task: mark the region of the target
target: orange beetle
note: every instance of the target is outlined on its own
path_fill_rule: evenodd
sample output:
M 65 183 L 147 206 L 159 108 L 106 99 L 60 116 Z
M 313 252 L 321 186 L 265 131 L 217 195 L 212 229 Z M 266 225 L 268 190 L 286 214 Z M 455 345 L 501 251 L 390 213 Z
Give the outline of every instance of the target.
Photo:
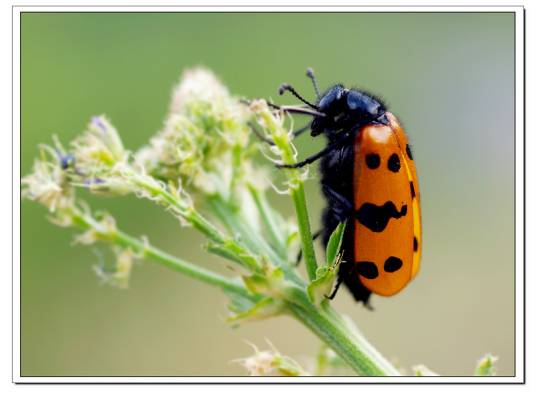
M 322 236 L 324 246 L 339 222 L 348 221 L 341 249 L 343 256 L 336 287 L 330 298 L 334 297 L 340 284 L 344 282 L 356 300 L 369 306 L 370 293 L 386 296 L 397 294 L 412 280 L 419 270 L 422 245 L 422 234 L 419 186 L 411 149 L 404 131 L 395 116 L 386 110 L 385 104 L 371 94 L 337 85 L 320 95 L 312 70 L 308 69 L 307 75 L 312 79 L 317 96 L 317 103 L 313 104 L 302 98 L 289 84 L 282 84 L 280 93 L 288 91 L 308 106 L 299 108 L 273 106 L 285 111 L 313 115 L 313 120 L 309 126 L 295 133 L 297 135 L 310 128 L 312 136 L 324 134 L 329 142 L 326 148 L 296 164 L 283 164 L 278 167 L 299 168 L 320 159 L 321 186 L 327 202 L 323 215 L 323 229 L 314 236 Z

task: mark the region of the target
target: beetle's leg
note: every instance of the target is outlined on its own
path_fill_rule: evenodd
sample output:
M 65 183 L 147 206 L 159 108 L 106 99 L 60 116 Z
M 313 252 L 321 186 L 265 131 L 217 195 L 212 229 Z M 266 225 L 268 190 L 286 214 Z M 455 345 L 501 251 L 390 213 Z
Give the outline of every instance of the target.
M 299 136 L 311 128 L 311 123 L 308 123 L 308 124 L 296 130 L 291 133 L 291 138 L 293 139 Z
M 276 164 L 276 167 L 281 168 L 300 168 L 304 166 L 312 163 L 335 150 L 339 148 L 342 144 L 346 142 L 349 137 L 352 136 L 352 131 L 347 132 L 336 141 L 328 146 L 322 150 L 300 162 L 293 164 Z
M 332 292 L 329 296 L 327 295 L 325 295 L 326 298 L 330 300 L 333 300 L 337 293 L 340 286 L 342 282 L 343 281 L 341 276 L 338 276 L 337 279 L 334 290 Z
M 335 209 L 338 218 L 337 219 L 341 222 L 345 221 L 353 216 L 354 211 L 352 202 L 349 199 L 342 195 L 327 184 L 322 184 L 322 189 L 327 198 L 331 200 L 334 204 L 330 205 Z

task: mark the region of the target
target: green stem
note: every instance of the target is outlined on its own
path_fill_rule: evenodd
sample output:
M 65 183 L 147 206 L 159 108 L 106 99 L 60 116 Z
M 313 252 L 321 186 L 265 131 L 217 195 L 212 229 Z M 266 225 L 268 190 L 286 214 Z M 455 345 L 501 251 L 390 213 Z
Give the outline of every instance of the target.
M 148 181 L 142 176 L 141 177 L 135 173 L 131 173 L 130 176 L 131 180 L 139 187 L 145 190 L 152 196 L 161 197 L 164 201 L 166 203 L 174 209 L 195 228 L 212 240 L 219 243 L 224 243 L 226 239 L 224 235 L 213 225 L 196 211 L 183 202 L 177 199 L 177 197 L 158 184 L 156 185 Z
M 146 191 L 150 196 L 160 198 L 168 205 L 176 211 L 178 215 L 186 221 L 212 241 L 221 245 L 233 260 L 254 271 L 259 269 L 255 257 L 252 256 L 250 252 L 239 243 L 223 234 L 219 229 L 192 207 L 181 201 L 174 195 L 158 184 L 150 183 L 144 176 L 140 176 L 133 172 L 130 176 L 132 181 L 139 187 Z
M 396 368 L 373 346 L 370 343 L 364 336 L 351 322 L 349 323 L 335 310 L 331 306 L 328 302 L 322 304 L 323 311 L 341 327 L 353 340 L 353 342 L 359 346 L 363 353 L 365 353 L 378 367 L 384 371 L 386 375 L 393 376 L 399 376 L 400 374 Z
M 399 376 L 400 374 L 367 340 L 363 335 L 350 328 L 342 317 L 325 302 L 320 309 L 313 305 L 306 294 L 298 288 L 293 288 L 292 293 L 287 295 L 287 306 L 292 315 L 310 329 L 327 345 L 332 349 L 358 374 L 364 376 Z
M 314 280 L 316 277 L 317 264 L 310 227 L 309 219 L 304 190 L 303 182 L 300 181 L 296 188 L 291 190 L 291 196 L 293 200 L 297 217 L 299 233 L 300 234 L 302 249 L 308 275 L 310 281 Z
M 305 285 L 304 281 L 291 266 L 276 253 L 269 244 L 244 222 L 240 220 L 235 208 L 231 207 L 219 196 L 214 196 L 208 199 L 208 203 L 214 213 L 218 218 L 231 232 L 239 234 L 243 239 L 245 246 L 255 253 L 265 256 L 274 264 L 282 268 L 288 278 L 297 284 L 303 286 Z
M 304 309 L 296 305 L 291 305 L 290 309 L 293 315 L 321 339 L 330 347 L 358 374 L 362 376 L 383 376 L 388 374 L 381 369 L 365 354 L 360 349 L 347 334 L 331 321 L 328 317 L 323 315 L 316 310 Z
M 310 281 L 314 280 L 316 276 L 317 263 L 314 249 L 307 209 L 302 176 L 299 169 L 293 168 L 285 169 L 285 173 L 296 212 L 301 243 L 308 276 Z M 264 102 L 264 107 L 258 107 L 254 109 L 260 117 L 268 134 L 278 149 L 281 161 L 285 164 L 297 164 L 296 151 L 294 147 L 289 133 L 283 125 L 282 119 L 273 115 Z
M 212 211 L 223 224 L 230 230 L 238 234 L 240 238 L 251 251 L 257 254 L 266 254 L 269 259 L 280 265 L 283 263 L 280 257 L 276 254 L 268 243 L 256 232 L 249 228 L 246 223 L 240 220 L 238 209 L 229 206 L 218 194 L 207 199 L 207 201 Z
M 248 188 L 258 210 L 262 220 L 265 225 L 268 236 L 273 245 L 273 246 L 276 251 L 282 258 L 286 259 L 288 255 L 286 243 L 282 233 L 275 220 L 272 210 L 263 193 L 253 186 L 249 185 Z
M 73 214 L 74 221 L 82 228 L 86 230 L 94 229 L 101 240 L 126 248 L 131 248 L 133 252 L 140 254 L 168 267 L 189 277 L 205 283 L 216 286 L 224 290 L 236 293 L 247 298 L 252 298 L 252 295 L 246 290 L 244 286 L 232 279 L 227 278 L 218 274 L 173 256 L 121 231 L 116 231 L 111 234 L 107 231 L 103 231 L 100 223 L 90 216 L 78 213 Z

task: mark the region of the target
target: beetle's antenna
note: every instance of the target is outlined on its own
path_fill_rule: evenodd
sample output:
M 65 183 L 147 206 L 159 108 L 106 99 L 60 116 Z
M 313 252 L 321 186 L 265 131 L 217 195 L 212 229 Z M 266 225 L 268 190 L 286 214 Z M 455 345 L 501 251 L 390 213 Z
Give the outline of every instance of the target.
M 316 77 L 315 77 L 313 69 L 309 67 L 306 72 L 307 77 L 309 77 L 312 81 L 316 96 L 317 96 L 317 99 L 320 99 L 320 94 L 317 83 Z
M 279 89 L 279 94 L 281 95 L 286 91 L 288 91 L 305 104 L 314 109 L 318 110 L 317 106 L 304 99 L 301 95 L 299 95 L 296 91 L 291 85 L 287 83 L 282 83 Z

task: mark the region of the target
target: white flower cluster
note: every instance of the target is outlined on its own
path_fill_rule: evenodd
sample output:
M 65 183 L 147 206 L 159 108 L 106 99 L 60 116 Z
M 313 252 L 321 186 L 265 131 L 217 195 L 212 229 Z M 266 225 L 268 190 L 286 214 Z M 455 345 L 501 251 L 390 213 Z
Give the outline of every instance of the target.
M 55 148 L 47 146 L 41 146 L 41 154 L 39 158 L 35 160 L 33 167 L 33 172 L 21 180 L 22 188 L 22 197 L 27 199 L 36 201 L 46 207 L 50 213 L 56 213 L 73 205 L 74 201 L 74 191 L 73 187 L 69 185 L 66 173 L 62 167 L 62 162 L 65 163 L 66 156 L 62 156 L 61 146 L 57 143 Z
M 174 89 L 169 114 L 164 123 L 164 128 L 143 148 L 133 155 L 125 148 L 117 130 L 105 116 L 94 116 L 84 132 L 70 144 L 67 151 L 56 139 L 53 146 L 42 146 L 40 158 L 35 161 L 33 172 L 22 179 L 23 197 L 39 202 L 47 208 L 54 223 L 61 226 L 79 225 L 80 216 L 92 217 L 89 208 L 85 211 L 83 202 L 75 196 L 75 188 L 83 188 L 94 194 L 121 195 L 132 193 L 141 198 L 148 199 L 165 206 L 184 223 L 189 223 L 185 218 L 199 202 L 191 199 L 215 198 L 220 203 L 228 204 L 241 219 L 250 224 L 252 229 L 259 230 L 259 213 L 249 188 L 260 194 L 268 183 L 267 176 L 253 161 L 257 146 L 252 144 L 250 122 L 253 116 L 247 105 L 234 98 L 209 70 L 197 68 L 185 72 L 179 85 Z M 99 219 L 84 223 L 85 232 L 76 239 L 80 243 L 91 244 L 97 241 L 109 241 L 106 237 L 114 235 L 99 229 Z M 118 251 L 114 276 L 103 272 L 116 283 L 124 284 L 124 274 L 129 272 L 131 265 L 126 263 L 128 254 Z
M 128 166 L 128 153 L 124 148 L 118 133 L 105 117 L 94 117 L 85 132 L 71 143 L 71 152 L 67 152 L 56 137 L 53 146 L 41 145 L 41 156 L 34 161 L 33 172 L 21 179 L 23 197 L 41 203 L 49 212 L 49 219 L 56 225 L 66 227 L 77 225 L 83 228 L 84 232 L 75 237 L 75 243 L 90 245 L 100 241 L 112 241 L 117 233 L 114 217 L 104 213 L 93 215 L 87 204 L 76 196 L 74 187 L 84 187 L 93 192 L 116 194 L 123 194 L 131 191 L 131 186 L 128 180 L 121 175 Z M 132 253 L 127 249 L 115 247 L 116 262 L 107 274 L 114 284 L 122 287 L 126 286 L 132 264 Z
M 134 160 L 150 174 L 165 181 L 180 182 L 188 191 L 197 192 L 208 195 L 219 194 L 226 198 L 230 197 L 235 188 L 246 182 L 258 183 L 259 177 L 251 162 L 251 158 L 254 152 L 250 147 L 251 132 L 248 124 L 251 114 L 246 106 L 230 95 L 228 91 L 209 70 L 199 68 L 184 71 L 181 81 L 173 92 L 169 114 L 164 123 L 163 130 L 150 140 L 150 144 L 136 153 Z
M 128 153 L 124 148 L 120 137 L 117 131 L 106 117 L 102 116 L 96 116 L 91 119 L 86 131 L 71 143 L 76 159 L 76 164 L 82 168 L 98 174 L 99 170 L 107 171 L 109 167 L 112 167 L 119 163 L 126 163 L 128 157 Z

